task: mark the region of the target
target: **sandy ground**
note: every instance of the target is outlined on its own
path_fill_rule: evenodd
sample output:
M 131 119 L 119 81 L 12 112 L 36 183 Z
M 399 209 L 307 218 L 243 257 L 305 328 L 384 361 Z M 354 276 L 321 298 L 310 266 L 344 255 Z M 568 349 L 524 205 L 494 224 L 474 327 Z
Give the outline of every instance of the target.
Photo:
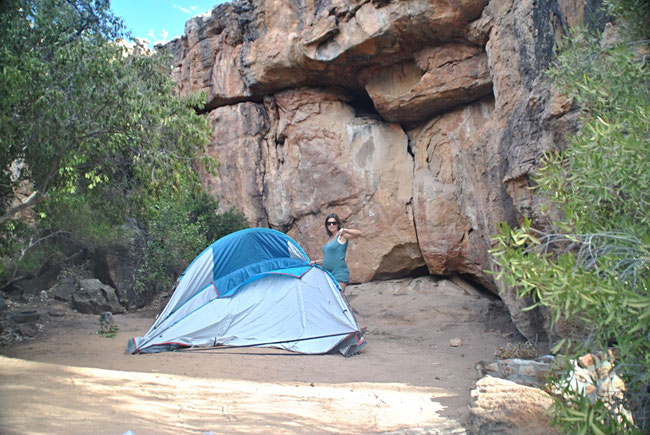
M 248 348 L 126 356 L 124 349 L 128 338 L 145 334 L 157 313 L 153 309 L 113 316 L 119 331 L 113 339 L 98 335 L 98 317 L 73 314 L 54 319 L 36 339 L 2 349 L 0 360 L 0 434 L 123 434 L 130 431 L 135 435 L 149 434 L 256 433 L 465 433 L 471 391 L 478 377 L 474 364 L 480 360 L 494 360 L 494 351 L 507 343 L 521 340 L 499 302 L 481 295 L 459 282 L 419 278 L 349 286 L 348 296 L 361 326 L 367 328 L 368 345 L 357 355 L 347 359 L 339 354 L 301 355 L 270 348 Z M 451 338 L 461 338 L 463 346 L 451 347 Z

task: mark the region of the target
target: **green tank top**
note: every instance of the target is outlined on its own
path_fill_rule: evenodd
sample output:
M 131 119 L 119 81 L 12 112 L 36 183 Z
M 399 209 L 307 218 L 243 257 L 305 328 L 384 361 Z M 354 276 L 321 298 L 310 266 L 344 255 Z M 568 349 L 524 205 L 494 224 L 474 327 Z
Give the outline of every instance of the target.
M 336 237 L 334 240 L 324 245 L 322 249 L 324 256 L 322 266 L 333 275 L 336 280 L 340 282 L 349 283 L 349 270 L 345 261 L 346 253 L 348 245 L 348 241 L 346 240 L 345 244 L 339 243 Z

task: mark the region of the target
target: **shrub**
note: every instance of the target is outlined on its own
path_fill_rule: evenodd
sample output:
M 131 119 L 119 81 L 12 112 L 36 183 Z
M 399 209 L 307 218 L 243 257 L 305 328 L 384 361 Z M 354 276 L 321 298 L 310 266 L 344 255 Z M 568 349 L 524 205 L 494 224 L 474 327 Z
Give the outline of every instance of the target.
M 542 193 L 547 195 L 564 211 L 564 218 L 551 233 L 538 231 L 528 219 L 516 230 L 501 223 L 492 255 L 499 268 L 498 277 L 508 286 L 516 288 L 519 297 L 532 297 L 535 306 L 543 305 L 551 311 L 554 323 L 567 318 L 580 325 L 579 334 L 557 341 L 554 352 L 564 351 L 571 358 L 583 353 L 614 348 L 618 356 L 615 369 L 628 385 L 624 403 L 633 413 L 636 424 L 613 416 L 611 411 L 599 401 L 591 402 L 574 392 L 557 400 L 553 408 L 555 421 L 568 432 L 599 433 L 646 431 L 650 424 L 647 419 L 650 393 L 650 218 L 650 71 L 647 60 L 647 41 L 638 42 L 630 38 L 650 30 L 647 1 L 608 1 L 609 11 L 628 20 L 627 30 L 619 42 L 606 47 L 598 33 L 580 28 L 569 35 L 549 75 L 576 103 L 581 111 L 582 126 L 579 133 L 571 139 L 565 149 L 546 155 L 534 179 Z M 630 3 L 645 3 L 645 8 L 630 11 L 624 7 Z
M 141 291 L 153 285 L 158 289 L 171 288 L 175 280 L 196 256 L 215 240 L 230 233 L 247 227 L 245 217 L 233 209 L 218 213 L 219 202 L 204 192 L 199 191 L 188 195 L 176 195 L 172 193 L 164 199 L 158 200 L 152 208 L 155 212 L 149 215 L 147 226 L 147 244 L 143 263 L 139 271 L 136 288 Z

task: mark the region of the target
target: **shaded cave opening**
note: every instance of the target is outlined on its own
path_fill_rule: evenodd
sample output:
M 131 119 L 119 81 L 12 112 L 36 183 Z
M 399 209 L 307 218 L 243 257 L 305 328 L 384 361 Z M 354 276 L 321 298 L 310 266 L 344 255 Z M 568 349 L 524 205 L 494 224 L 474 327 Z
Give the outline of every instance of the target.
M 386 272 L 378 272 L 372 277 L 371 281 L 386 281 L 396 279 L 411 278 L 415 278 L 422 277 L 430 275 L 427 266 L 423 265 L 415 268 L 416 269 L 404 269 L 396 271 Z
M 456 276 L 465 281 L 475 288 L 481 296 L 485 297 L 491 300 L 497 301 L 501 301 L 501 298 L 482 284 L 474 277 L 472 275 L 459 273 Z
M 351 92 L 352 99 L 347 103 L 354 109 L 355 117 L 359 118 L 370 119 L 383 122 L 386 122 L 379 113 L 369 95 L 366 92 L 359 91 L 355 92 Z

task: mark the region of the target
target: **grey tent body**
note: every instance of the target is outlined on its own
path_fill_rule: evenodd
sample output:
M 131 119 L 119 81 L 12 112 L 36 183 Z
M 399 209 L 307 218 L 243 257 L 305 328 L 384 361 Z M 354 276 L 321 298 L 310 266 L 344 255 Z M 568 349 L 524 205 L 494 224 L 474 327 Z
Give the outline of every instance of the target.
M 172 298 L 144 337 L 135 337 L 128 341 L 126 352 L 134 354 L 219 346 L 270 346 L 307 354 L 320 354 L 338 350 L 345 356 L 356 354 L 366 343 L 361 330 L 335 279 L 324 269 L 309 264 L 309 259 L 300 246 L 288 236 L 275 230 L 255 228 L 237 232 L 218 240 L 197 257 L 180 278 Z

